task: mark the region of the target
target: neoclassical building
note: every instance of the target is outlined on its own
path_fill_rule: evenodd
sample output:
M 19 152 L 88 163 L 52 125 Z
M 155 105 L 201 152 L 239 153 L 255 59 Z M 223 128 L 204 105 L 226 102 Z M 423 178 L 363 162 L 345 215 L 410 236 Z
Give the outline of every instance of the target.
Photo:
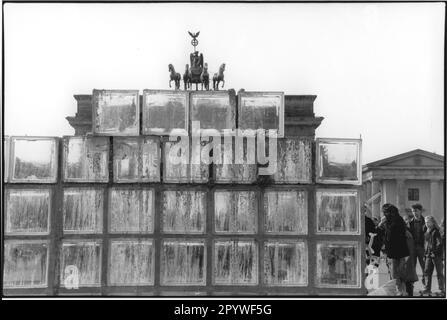
M 373 216 L 378 217 L 381 215 L 380 208 L 384 203 L 391 203 L 396 205 L 399 209 L 401 213 L 410 212 L 411 206 L 416 203 L 421 203 L 425 210 L 424 215 L 433 215 L 439 223 L 445 215 L 445 206 L 444 202 L 445 196 L 445 161 L 444 156 L 429 152 L 420 149 L 416 149 L 408 152 L 373 162 L 363 166 L 363 199 L 371 208 Z

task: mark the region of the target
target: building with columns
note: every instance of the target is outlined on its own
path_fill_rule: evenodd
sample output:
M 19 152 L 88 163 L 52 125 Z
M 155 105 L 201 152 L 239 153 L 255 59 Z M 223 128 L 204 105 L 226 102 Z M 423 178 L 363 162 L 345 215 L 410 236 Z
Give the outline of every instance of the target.
M 380 160 L 367 164 L 363 166 L 363 199 L 366 204 L 370 206 L 373 216 L 380 217 L 381 213 L 380 207 L 385 203 L 390 203 L 396 205 L 399 209 L 401 214 L 410 212 L 411 206 L 416 203 L 420 203 L 425 209 L 424 215 L 433 215 L 439 223 L 445 215 L 445 182 L 444 178 L 445 172 L 445 164 L 444 156 L 429 152 L 419 149 L 415 150 Z

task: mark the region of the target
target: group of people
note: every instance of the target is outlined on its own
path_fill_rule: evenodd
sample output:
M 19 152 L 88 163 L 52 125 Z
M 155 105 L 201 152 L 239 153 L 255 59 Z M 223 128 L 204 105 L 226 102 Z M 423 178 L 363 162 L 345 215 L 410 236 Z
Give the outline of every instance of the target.
M 419 203 L 411 206 L 411 215 L 401 216 L 397 207 L 391 204 L 383 204 L 382 209 L 383 215 L 380 221 L 376 218 L 371 218 L 366 214 L 365 219 L 365 226 L 367 250 L 367 264 L 374 264 L 378 267 L 381 258 L 385 259 L 391 279 L 396 281 L 397 296 L 413 296 L 414 283 L 419 280 L 415 269 L 418 261 L 423 271 L 422 281 L 423 289 L 419 294 L 424 295 L 431 295 L 433 270 L 436 270 L 440 295 L 445 295 L 445 281 L 443 272 L 445 260 L 445 223 L 443 219 L 440 227 L 433 216 L 422 216 L 423 208 Z

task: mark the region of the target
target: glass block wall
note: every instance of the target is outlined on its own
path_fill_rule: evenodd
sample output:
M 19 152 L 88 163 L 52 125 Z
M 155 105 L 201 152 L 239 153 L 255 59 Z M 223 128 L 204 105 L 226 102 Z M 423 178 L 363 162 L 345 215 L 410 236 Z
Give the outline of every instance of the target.
M 307 137 L 287 136 L 278 139 L 276 173 L 268 177 L 259 175 L 259 166 L 251 164 L 212 164 L 206 165 L 170 164 L 168 150 L 177 144 L 164 135 L 114 136 L 112 131 L 121 129 L 110 123 L 107 136 L 27 137 L 5 137 L 6 165 L 5 172 L 3 288 L 6 295 L 139 295 L 143 296 L 312 295 L 363 295 L 364 245 L 363 218 L 359 211 L 360 141 L 349 139 L 312 139 Z M 233 157 L 223 147 L 221 157 Z M 236 121 L 232 111 L 223 118 Z M 109 124 L 108 116 L 96 116 Z M 143 108 L 141 119 L 147 118 Z M 193 99 L 204 99 L 203 94 Z M 247 146 L 242 145 L 244 155 Z M 115 110 L 113 116 L 121 113 Z

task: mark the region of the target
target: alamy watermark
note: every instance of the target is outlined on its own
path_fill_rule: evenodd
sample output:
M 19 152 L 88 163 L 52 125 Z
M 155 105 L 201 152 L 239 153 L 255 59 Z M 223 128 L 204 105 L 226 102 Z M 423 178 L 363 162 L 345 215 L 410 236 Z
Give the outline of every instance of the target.
M 222 133 L 215 129 L 200 129 L 200 121 L 192 121 L 191 137 L 187 135 L 173 134 L 169 136 L 169 141 L 176 142 L 169 150 L 167 159 L 172 165 L 187 164 L 199 165 L 203 164 L 207 165 L 212 164 L 260 164 L 258 175 L 271 175 L 276 172 L 277 164 L 277 130 L 229 130 Z M 266 149 L 266 141 L 268 137 L 268 149 Z M 244 151 L 244 138 L 246 141 L 246 148 Z M 222 149 L 225 155 L 222 154 Z

